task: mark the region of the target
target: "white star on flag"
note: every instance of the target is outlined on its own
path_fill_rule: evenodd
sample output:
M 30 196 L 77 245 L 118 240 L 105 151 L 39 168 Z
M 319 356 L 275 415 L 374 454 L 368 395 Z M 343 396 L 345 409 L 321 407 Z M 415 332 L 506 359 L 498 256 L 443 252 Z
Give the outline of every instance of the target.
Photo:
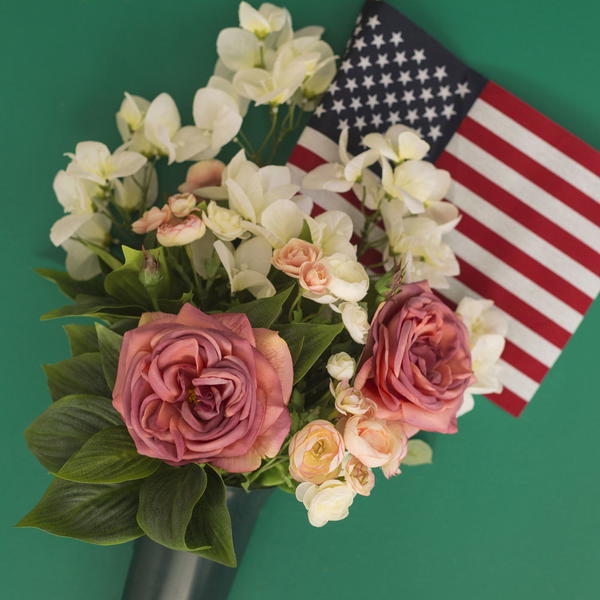
M 406 53 L 407 52 L 404 51 L 400 52 L 396 52 L 395 55 L 394 62 L 401 66 L 408 60 L 406 57 Z
M 388 121 L 389 122 L 394 125 L 400 122 L 402 120 L 401 119 L 398 112 L 394 111 L 395 112 L 390 112 L 389 116 Z
M 427 107 L 423 116 L 425 118 L 430 122 L 437 117 L 437 113 L 434 107 Z
M 435 72 L 433 76 L 439 80 L 441 82 L 446 76 L 447 78 L 446 67 L 444 66 L 438 66 L 435 68 Z
M 430 88 L 423 88 L 421 93 L 419 97 L 426 102 L 427 102 L 433 99 L 433 95 Z
M 444 105 L 444 107 L 442 110 L 442 114 L 448 119 L 450 119 L 454 114 L 455 116 L 456 112 L 454 109 L 454 104 L 450 104 L 448 105 Z
M 386 54 L 379 54 L 378 57 L 377 61 L 376 61 L 380 68 L 382 68 L 387 65 L 389 61 Z
M 361 56 L 359 62 L 358 67 L 364 69 L 366 69 L 371 66 L 370 58 L 367 56 Z
M 351 100 L 351 104 L 350 107 L 354 110 L 358 110 L 362 105 L 360 98 L 356 97 L 355 97 Z
M 381 24 L 377 15 L 374 15 L 368 19 L 368 21 L 367 26 L 372 28 L 373 29 L 377 27 L 377 26 Z
M 369 95 L 367 100 L 367 104 L 372 110 L 378 103 L 377 95 Z
M 391 74 L 387 73 L 382 73 L 382 78 L 381 76 L 380 83 L 386 88 L 388 87 L 387 86 L 392 84 L 392 78 Z
M 358 116 L 355 120 L 354 124 L 357 128 L 359 131 L 367 125 L 363 116 Z
M 403 40 L 401 32 L 394 32 L 391 37 L 390 39 L 390 43 L 394 44 L 396 46 L 399 44 L 403 42 Z
M 445 85 L 447 86 L 440 86 L 440 88 L 437 95 L 440 97 L 445 101 L 449 98 L 452 94 L 449 89 L 449 86 Z
M 407 115 L 406 120 L 412 125 L 419 117 L 416 109 L 409 109 Z
M 382 118 L 379 114 L 375 113 L 373 113 L 371 122 L 375 127 L 379 127 L 383 122 Z
M 394 105 L 397 101 L 396 94 L 394 93 L 386 93 L 385 100 L 384 98 L 384 103 L 388 105 L 388 107 L 390 107 Z
M 415 101 L 414 91 L 410 90 L 405 90 L 403 94 L 402 99 L 408 106 L 411 102 Z
M 378 50 L 382 45 L 386 44 L 385 43 L 383 39 L 383 35 L 379 34 L 373 36 L 372 44 L 376 46 Z
M 417 79 L 423 84 L 429 77 L 428 73 L 428 69 L 419 69 L 416 78 Z
M 371 87 L 375 85 L 374 81 L 373 80 L 373 76 L 369 75 L 363 78 L 363 85 L 367 90 Z
M 414 52 L 412 59 L 419 64 L 424 60 L 425 60 L 425 54 L 424 49 L 416 49 Z
M 433 126 L 429 128 L 428 136 L 431 137 L 434 141 L 436 140 L 440 137 L 442 136 L 439 126 Z
M 334 102 L 332 106 L 332 110 L 339 114 L 345 109 L 345 106 L 342 100 L 334 100 Z
M 359 51 L 365 48 L 367 44 L 366 43 L 364 40 L 364 38 L 360 37 L 359 39 L 358 37 L 354 43 L 355 46 Z
M 345 87 L 349 89 L 352 92 L 358 87 L 354 78 L 349 78 L 346 83 L 346 85 Z
M 404 85 L 412 81 L 412 78 L 409 71 L 408 70 L 406 71 L 402 71 L 399 78 L 400 82 Z
M 461 97 L 462 100 L 466 95 L 470 93 L 470 89 L 469 88 L 468 83 L 459 83 L 458 85 L 455 93 Z
M 340 69 L 346 73 L 351 69 L 353 68 L 352 61 L 351 63 L 350 59 L 347 59 L 343 61 L 340 67 Z

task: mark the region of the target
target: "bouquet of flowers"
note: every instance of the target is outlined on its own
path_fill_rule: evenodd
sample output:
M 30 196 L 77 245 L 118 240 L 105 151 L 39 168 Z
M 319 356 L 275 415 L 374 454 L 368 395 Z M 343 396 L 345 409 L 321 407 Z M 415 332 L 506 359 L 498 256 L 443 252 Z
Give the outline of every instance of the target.
M 267 3 L 255 9 L 243 1 L 239 9 L 240 27 L 224 29 L 217 38 L 218 61 L 212 78 L 194 96 L 192 125 L 182 126 L 178 107 L 166 92 L 151 100 L 126 93 L 115 119 L 124 144 L 112 152 L 101 142 L 81 141 L 54 180 L 54 191 L 66 214 L 51 227 L 50 240 L 66 250 L 66 272 L 40 268 L 40 274 L 58 285 L 71 301 L 42 318 L 89 317 L 94 323 L 65 325 L 73 357 L 45 367 L 53 403 L 25 431 L 29 448 L 55 478 L 37 506 L 19 524 L 97 544 L 118 544 L 144 535 L 170 549 L 189 551 L 225 565 L 236 565 L 225 486 L 251 490 L 277 487 L 298 497 L 314 527 L 345 518 L 356 496 L 369 496 L 375 482 L 373 469 L 380 468 L 387 479 L 400 473 L 400 465 L 430 462 L 432 449 L 416 436 L 420 431 L 455 433 L 458 416 L 473 406 L 472 394 L 499 390 L 496 365 L 504 345 L 505 325 L 489 301 L 465 298 L 455 310 L 435 295 L 460 268 L 444 236 L 460 219 L 457 208 L 443 199 L 451 182 L 448 173 L 424 160 L 430 146 L 416 132 L 402 125 L 364 136 L 364 152 L 351 157 L 346 150 L 347 130 L 340 132 L 339 161 L 318 167 L 298 182 L 287 167 L 271 164 L 284 137 L 297 130 L 335 76 L 335 57 L 318 26 L 294 31 L 289 11 Z M 360 201 L 365 223 L 356 236 L 351 218 L 343 212 L 315 210 L 310 190 L 354 193 Z M 257 145 L 241 129 L 250 109 L 267 111 L 271 126 Z M 177 190 L 160 185 L 157 173 L 181 161 L 192 163 Z M 214 158 L 229 144 L 240 148 L 227 164 Z

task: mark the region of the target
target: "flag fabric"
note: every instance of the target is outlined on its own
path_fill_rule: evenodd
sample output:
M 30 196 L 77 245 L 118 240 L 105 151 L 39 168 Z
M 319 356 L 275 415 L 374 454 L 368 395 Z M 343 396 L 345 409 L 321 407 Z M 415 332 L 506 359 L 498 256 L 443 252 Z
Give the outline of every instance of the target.
M 348 150 L 352 155 L 363 151 L 362 136 L 372 131 L 383 132 L 391 125 L 401 123 L 415 128 L 432 146 L 427 158 L 450 172 L 453 182 L 447 198 L 458 207 L 463 218 L 446 239 L 456 254 L 462 271 L 451 280 L 449 289 L 438 290 L 452 304 L 466 296 L 490 298 L 505 315 L 509 324 L 506 347 L 501 359 L 503 391 L 487 398 L 517 417 L 534 395 L 544 377 L 562 351 L 600 289 L 600 153 L 499 86 L 468 67 L 398 11 L 383 2 L 368 1 L 360 15 L 336 77 L 311 118 L 288 162 L 299 182 L 305 173 L 325 162 L 338 162 L 337 142 L 341 129 L 349 128 Z M 352 217 L 356 231 L 360 231 L 363 217 L 353 193 L 311 192 L 317 210 L 342 209 Z

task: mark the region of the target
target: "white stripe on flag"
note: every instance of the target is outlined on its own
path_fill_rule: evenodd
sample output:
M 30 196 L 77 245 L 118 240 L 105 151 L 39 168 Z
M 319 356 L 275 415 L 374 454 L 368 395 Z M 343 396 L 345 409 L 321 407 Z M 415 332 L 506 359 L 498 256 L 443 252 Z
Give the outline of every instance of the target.
M 510 382 L 511 388 L 519 390 L 517 395 L 527 402 L 529 402 L 537 390 L 539 384 L 517 369 L 503 360 L 500 360 L 498 364 L 500 365 L 501 369 L 499 376 L 500 380 L 504 382 Z
M 580 240 L 600 253 L 600 238 L 598 234 L 598 229 L 594 224 L 512 169 L 461 135 L 457 132 L 452 137 L 445 150 L 474 169 L 491 181 L 520 200 L 569 233 L 576 232 Z
M 340 163 L 338 144 L 317 130 L 307 125 L 298 140 L 298 144 L 308 149 L 322 158 L 325 162 Z
M 487 225 L 496 233 L 512 244 L 528 254 L 534 259 L 579 289 L 591 298 L 595 297 L 600 289 L 600 278 L 580 264 L 500 210 L 458 182 L 454 180 L 446 199 L 454 203 L 458 208 L 471 216 L 478 221 Z
M 470 264 L 481 272 L 489 276 L 497 283 L 515 295 L 535 309 L 568 331 L 573 333 L 582 319 L 582 315 L 513 268 L 468 238 L 457 230 L 453 230 L 447 234 L 446 238 L 450 246 L 458 256 L 462 257 Z
M 467 115 L 508 143 L 517 148 L 591 198 L 600 201 L 600 179 L 593 173 L 580 164 L 551 145 L 482 99 L 477 99 Z

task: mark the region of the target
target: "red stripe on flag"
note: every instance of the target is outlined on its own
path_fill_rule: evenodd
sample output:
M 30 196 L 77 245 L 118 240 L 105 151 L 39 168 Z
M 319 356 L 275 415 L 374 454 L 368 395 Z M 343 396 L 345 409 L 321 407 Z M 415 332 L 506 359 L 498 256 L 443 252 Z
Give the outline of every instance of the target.
M 528 278 L 536 283 L 583 315 L 592 302 L 592 298 L 590 298 L 570 283 L 546 267 L 478 221 L 461 209 L 462 218 L 456 229 L 483 248 Z
M 518 417 L 527 405 L 527 402 L 506 387 L 504 386 L 503 391 L 498 394 L 491 394 L 485 395 L 488 399 L 512 415 Z
M 447 169 L 454 179 L 485 200 L 564 253 L 600 277 L 600 254 L 526 204 L 485 177 L 456 157 L 444 151 L 435 163 L 437 167 Z
M 505 347 L 501 358 L 506 362 L 538 383 L 540 383 L 548 371 L 549 368 L 529 354 L 511 342 L 507 339 L 505 343 Z
M 461 271 L 458 279 L 474 291 L 484 297 L 493 299 L 497 306 L 561 349 L 566 344 L 571 334 L 556 323 L 514 294 L 495 282 L 489 277 L 471 265 L 462 257 L 457 256 Z
M 484 100 L 527 129 L 594 173 L 600 176 L 600 156 L 597 151 L 574 135 L 496 84 L 489 80 L 479 97 Z
M 467 116 L 462 122 L 457 132 L 550 194 L 600 227 L 600 204 L 563 179 L 534 160 L 474 120 Z

